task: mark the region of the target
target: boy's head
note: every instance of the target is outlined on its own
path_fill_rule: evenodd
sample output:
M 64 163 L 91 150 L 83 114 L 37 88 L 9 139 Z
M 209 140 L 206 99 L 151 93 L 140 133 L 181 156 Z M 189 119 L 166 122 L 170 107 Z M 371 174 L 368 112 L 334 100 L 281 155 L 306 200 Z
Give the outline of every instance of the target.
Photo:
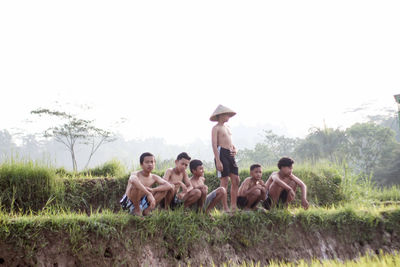
M 154 155 L 148 152 L 144 152 L 140 157 L 140 164 L 143 170 L 150 172 L 154 169 L 155 164 L 155 160 Z
M 226 122 L 230 119 L 229 118 L 237 114 L 236 113 L 236 112 L 222 105 L 219 105 L 213 113 L 210 118 L 211 121 Z
M 254 164 L 250 166 L 250 173 L 251 177 L 255 178 L 256 180 L 260 180 L 262 177 L 262 168 L 260 164 Z
M 178 155 L 176 160 L 175 161 L 176 169 L 180 172 L 184 172 L 188 166 L 190 162 L 191 158 L 189 156 L 186 152 L 183 152 Z
M 294 160 L 289 157 L 282 157 L 278 162 L 277 166 L 284 175 L 290 175 L 292 172 L 293 168 Z
M 190 170 L 193 175 L 198 176 L 198 177 L 203 176 L 204 172 L 204 168 L 202 162 L 199 160 L 195 159 L 190 162 Z

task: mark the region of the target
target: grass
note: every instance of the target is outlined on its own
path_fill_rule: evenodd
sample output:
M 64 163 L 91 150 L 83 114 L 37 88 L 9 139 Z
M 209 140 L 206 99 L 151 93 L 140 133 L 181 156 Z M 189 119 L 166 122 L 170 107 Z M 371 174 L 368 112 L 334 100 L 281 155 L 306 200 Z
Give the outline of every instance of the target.
M 298 209 L 251 212 L 239 212 L 231 216 L 215 211 L 212 217 L 190 211 L 155 211 L 152 216 L 140 219 L 123 212 L 116 213 L 105 210 L 101 213 L 94 211 L 90 215 L 52 208 L 48 208 L 35 214 L 8 213 L 4 211 L 0 212 L 0 238 L 9 242 L 14 242 L 16 246 L 34 248 L 45 241 L 43 233 L 48 231 L 67 233 L 75 254 L 85 247 L 78 247 L 84 244 L 90 234 L 103 238 L 124 239 L 127 230 L 130 236 L 135 236 L 144 243 L 148 240 L 159 239 L 164 247 L 175 256 L 184 257 L 192 244 L 203 241 L 216 243 L 239 242 L 240 246 L 249 247 L 255 246 L 273 232 L 285 232 L 286 228 L 293 224 L 301 225 L 307 231 L 333 231 L 347 235 L 351 234 L 352 238 L 368 240 L 370 231 L 375 231 L 381 224 L 386 230 L 400 232 L 400 226 L 398 222 L 400 218 L 400 207 L 387 205 L 358 207 L 353 206 L 322 208 L 312 208 L 306 211 Z
M 287 210 L 279 210 L 251 212 L 239 212 L 230 216 L 215 210 L 212 217 L 185 210 L 167 211 L 154 211 L 151 216 L 141 219 L 120 211 L 118 201 L 124 192 L 129 175 L 118 162 L 110 162 L 81 174 L 73 174 L 61 169 L 56 169 L 49 165 L 26 160 L 10 160 L 0 164 L 0 241 L 13 244 L 16 248 L 24 251 L 31 258 L 37 249 L 49 245 L 49 235 L 62 236 L 69 245 L 72 254 L 80 256 L 83 252 L 98 250 L 93 244 L 93 238 L 106 242 L 118 241 L 131 248 L 132 239 L 143 245 L 152 240 L 166 252 L 165 257 L 183 260 L 188 257 L 193 246 L 212 244 L 217 247 L 229 242 L 237 252 L 255 248 L 265 240 L 276 240 L 282 244 L 290 244 L 297 241 L 292 239 L 287 229 L 297 225 L 306 232 L 318 231 L 335 233 L 344 242 L 369 242 L 382 230 L 392 233 L 400 234 L 400 187 L 378 188 L 370 180 L 334 165 L 324 164 L 320 166 L 300 165 L 295 167 L 294 173 L 305 181 L 308 187 L 311 209 L 304 211 L 296 202 Z M 205 173 L 206 181 L 210 191 L 219 186 L 219 182 L 214 173 Z M 275 168 L 264 169 L 263 176 L 264 182 Z M 245 179 L 250 173 L 243 169 L 240 174 L 241 180 Z M 105 177 L 99 179 L 93 175 Z
M 342 261 L 338 260 L 321 260 L 315 259 L 311 261 L 301 260 L 293 263 L 289 263 L 276 261 L 271 261 L 268 267 L 322 267 L 343 267 L 341 266 L 350 267 L 357 267 L 361 266 L 366 267 L 395 267 L 400 266 L 400 254 L 398 252 L 391 254 L 385 253 L 380 253 L 379 255 L 373 254 L 368 254 L 364 256 L 359 257 L 358 259 Z M 235 264 L 228 262 L 218 266 L 229 267 L 263 267 L 260 263 L 249 262 L 241 264 Z

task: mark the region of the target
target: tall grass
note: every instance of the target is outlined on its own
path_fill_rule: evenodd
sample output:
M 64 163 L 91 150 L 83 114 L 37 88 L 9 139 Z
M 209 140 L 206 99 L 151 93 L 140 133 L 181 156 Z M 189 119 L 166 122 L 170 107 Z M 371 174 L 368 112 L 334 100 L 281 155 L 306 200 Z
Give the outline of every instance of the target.
M 16 161 L 12 159 L 0 164 L 0 197 L 1 205 L 11 210 L 18 210 L 27 211 L 31 209 L 36 210 L 41 209 L 59 194 L 62 190 L 62 184 L 57 179 L 54 168 L 42 164 L 44 163 L 37 163 L 30 160 L 20 160 Z
M 386 253 L 380 253 L 379 255 L 373 254 L 369 254 L 362 256 L 357 259 L 342 261 L 337 259 L 333 260 L 321 260 L 315 259 L 311 261 L 307 261 L 302 259 L 292 263 L 283 262 L 275 261 L 271 261 L 268 266 L 271 267 L 336 267 L 357 267 L 361 266 L 370 267 L 395 267 L 400 266 L 400 256 L 399 252 L 396 252 L 392 254 Z M 240 264 L 234 264 L 228 262 L 218 266 L 229 267 L 260 267 L 264 266 L 257 262 L 247 262 Z

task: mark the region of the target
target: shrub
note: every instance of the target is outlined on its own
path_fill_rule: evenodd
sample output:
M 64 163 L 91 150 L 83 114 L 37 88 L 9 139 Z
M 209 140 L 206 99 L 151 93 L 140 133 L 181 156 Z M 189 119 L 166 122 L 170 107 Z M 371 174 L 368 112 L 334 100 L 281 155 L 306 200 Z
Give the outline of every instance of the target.
M 42 166 L 32 161 L 26 161 L 16 162 L 13 160 L 0 164 L 0 197 L 1 205 L 5 207 L 8 210 L 16 210 L 27 211 L 31 209 L 36 210 L 40 209 L 45 206 L 49 199 L 57 193 L 58 189 L 55 170 L 47 166 Z

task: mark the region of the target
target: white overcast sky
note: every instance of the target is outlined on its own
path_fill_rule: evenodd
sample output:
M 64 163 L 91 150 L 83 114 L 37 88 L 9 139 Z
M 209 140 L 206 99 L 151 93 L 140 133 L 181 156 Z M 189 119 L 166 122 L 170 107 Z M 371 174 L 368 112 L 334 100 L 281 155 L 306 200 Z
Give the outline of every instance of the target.
M 269 124 L 285 130 L 288 136 L 306 136 L 310 127 L 315 126 L 344 127 L 362 119 L 361 114 L 345 112 L 363 106 L 372 114 L 384 108 L 397 108 L 392 95 L 400 93 L 400 1 L 178 1 L 0 1 L 0 129 L 25 128 L 28 133 L 35 125 L 24 126 L 23 121 L 30 118 L 29 111 L 39 107 L 53 107 L 57 100 L 67 112 L 70 106 L 64 103 L 91 105 L 93 109 L 90 114 L 101 126 L 124 117 L 129 120 L 117 130 L 128 138 L 164 137 L 168 143 L 189 142 L 196 139 L 209 140 L 212 124 L 209 117 L 218 104 L 226 105 L 239 113 L 229 122 L 231 126 L 252 126 Z

